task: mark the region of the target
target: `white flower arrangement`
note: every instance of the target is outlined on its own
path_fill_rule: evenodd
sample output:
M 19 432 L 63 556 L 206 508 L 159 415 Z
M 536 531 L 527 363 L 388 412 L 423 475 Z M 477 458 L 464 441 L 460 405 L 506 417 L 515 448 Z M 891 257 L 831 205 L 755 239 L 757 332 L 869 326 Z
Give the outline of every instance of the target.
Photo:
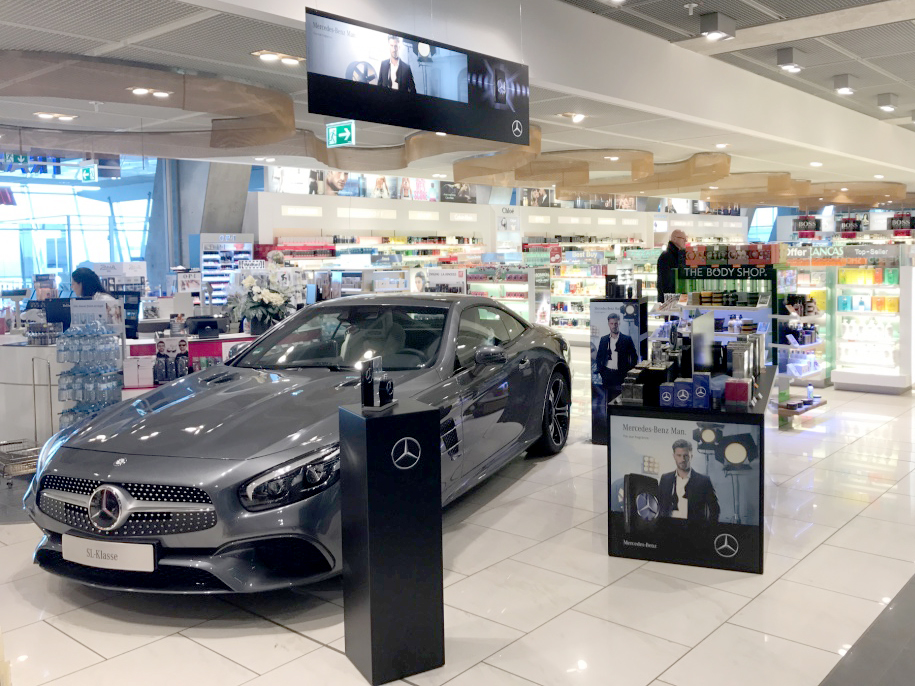
M 269 323 L 283 319 L 287 314 L 290 297 L 276 283 L 275 273 L 268 276 L 269 287 L 262 287 L 254 276 L 249 275 L 241 283 L 241 287 L 233 296 L 234 301 L 233 312 L 237 320 L 258 320 L 264 323 Z

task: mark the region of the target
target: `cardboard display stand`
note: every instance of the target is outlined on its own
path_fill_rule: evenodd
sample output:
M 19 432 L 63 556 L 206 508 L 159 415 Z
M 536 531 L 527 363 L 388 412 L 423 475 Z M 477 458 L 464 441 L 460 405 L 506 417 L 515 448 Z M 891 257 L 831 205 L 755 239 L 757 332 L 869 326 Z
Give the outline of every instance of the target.
M 407 399 L 382 412 L 365 413 L 360 405 L 341 406 L 339 413 L 341 444 L 341 499 L 345 633 L 346 655 L 371 684 L 381 684 L 442 666 L 445 662 L 444 647 L 440 438 L 438 409 Z

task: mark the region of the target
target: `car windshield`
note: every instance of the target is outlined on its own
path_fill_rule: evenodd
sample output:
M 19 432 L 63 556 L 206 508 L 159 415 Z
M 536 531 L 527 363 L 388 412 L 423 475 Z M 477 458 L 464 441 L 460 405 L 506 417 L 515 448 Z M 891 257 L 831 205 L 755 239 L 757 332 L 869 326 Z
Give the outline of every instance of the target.
M 316 367 L 353 369 L 359 361 L 381 355 L 383 369 L 392 371 L 417 369 L 428 366 L 435 361 L 442 339 L 449 308 L 405 305 L 342 305 L 311 308 L 296 319 L 296 325 L 281 327 L 255 346 L 235 364 L 242 367 L 277 369 Z

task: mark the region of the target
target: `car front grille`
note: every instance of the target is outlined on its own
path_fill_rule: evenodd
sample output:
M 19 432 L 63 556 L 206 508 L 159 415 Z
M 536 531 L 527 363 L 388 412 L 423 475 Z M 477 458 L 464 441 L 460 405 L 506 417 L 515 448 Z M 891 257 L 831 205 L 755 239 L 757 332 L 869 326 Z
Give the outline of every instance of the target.
M 38 501 L 39 508 L 48 516 L 77 530 L 107 537 L 138 537 L 182 534 L 205 530 L 214 527 L 217 522 L 217 516 L 209 495 L 201 489 L 190 487 L 127 483 L 114 484 L 124 489 L 142 506 L 143 511 L 132 512 L 121 527 L 112 531 L 103 531 L 95 527 L 89 519 L 88 498 L 103 482 L 55 475 L 49 475 L 42 478 Z M 63 494 L 75 496 L 71 498 L 61 499 Z

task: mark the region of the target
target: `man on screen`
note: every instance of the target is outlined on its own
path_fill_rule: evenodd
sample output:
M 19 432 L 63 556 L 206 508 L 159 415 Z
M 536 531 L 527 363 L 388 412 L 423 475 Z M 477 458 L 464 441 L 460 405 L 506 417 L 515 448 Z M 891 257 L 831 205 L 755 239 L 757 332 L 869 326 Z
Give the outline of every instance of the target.
M 713 485 L 709 477 L 695 471 L 691 466 L 692 444 L 684 439 L 677 439 L 672 446 L 676 469 L 661 476 L 659 487 L 659 516 L 680 519 L 686 519 L 689 523 L 706 525 L 717 524 L 720 512 L 720 508 Z
M 401 39 L 396 36 L 388 36 L 388 45 L 391 59 L 384 60 L 381 64 L 378 82 L 380 86 L 410 93 L 416 93 L 416 88 L 412 71 L 410 66 L 399 58 Z

